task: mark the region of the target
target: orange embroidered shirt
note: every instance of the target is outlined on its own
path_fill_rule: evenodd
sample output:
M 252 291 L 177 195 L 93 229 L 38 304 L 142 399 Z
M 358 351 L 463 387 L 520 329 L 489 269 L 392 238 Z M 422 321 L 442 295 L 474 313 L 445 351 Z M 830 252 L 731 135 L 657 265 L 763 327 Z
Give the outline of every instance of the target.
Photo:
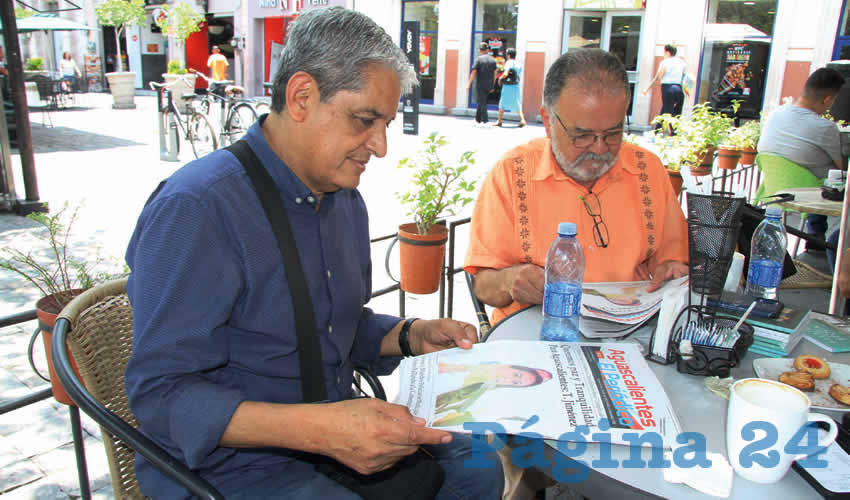
M 543 267 L 548 249 L 555 237 L 559 222 L 575 222 L 586 262 L 584 282 L 632 281 L 640 279 L 636 271 L 640 266 L 649 273 L 660 263 L 670 260 L 688 263 L 687 224 L 662 164 L 654 154 L 628 143 L 623 143 L 616 164 L 594 184 L 592 191 L 599 198 L 602 219 L 608 228 L 609 242 L 606 249 L 596 245 L 593 235 L 594 222 L 579 196 L 586 196 L 589 191 L 564 174 L 552 155 L 549 138 L 540 138 L 515 148 L 502 157 L 489 174 L 482 185 L 471 220 L 470 241 L 464 268 L 474 275 L 481 268 L 499 269 L 522 263 L 532 263 Z M 494 310 L 492 317 L 493 324 L 525 306 L 515 302 L 506 307 Z

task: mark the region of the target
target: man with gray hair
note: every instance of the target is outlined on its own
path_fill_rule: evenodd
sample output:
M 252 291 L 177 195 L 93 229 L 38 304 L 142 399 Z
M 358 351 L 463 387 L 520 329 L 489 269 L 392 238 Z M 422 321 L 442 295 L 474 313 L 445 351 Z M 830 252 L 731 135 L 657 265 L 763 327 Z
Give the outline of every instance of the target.
M 306 404 L 302 390 L 301 363 L 310 363 L 300 351 L 294 308 L 288 277 L 297 270 L 284 265 L 276 238 L 245 170 L 232 150 L 220 150 L 186 165 L 157 188 L 143 210 L 125 256 L 132 271 L 126 288 L 134 311 L 134 344 L 125 379 L 130 404 L 143 432 L 218 488 L 228 498 L 358 499 L 358 495 L 325 468 L 331 460 L 333 472 L 342 464 L 355 471 L 344 476 L 369 482 L 376 472 L 386 471 L 376 482 L 397 474 L 396 464 L 422 447 L 433 455 L 446 474 L 437 498 L 500 498 L 504 479 L 497 459 L 491 469 L 469 470 L 462 463 L 472 455 L 470 438 L 427 427 L 405 407 L 372 398 L 350 399 L 354 364 L 367 364 L 386 375 L 402 357 L 454 347 L 471 348 L 477 338 L 474 326 L 449 319 L 425 321 L 375 313 L 365 306 L 372 292 L 368 219 L 364 201 L 356 188 L 371 156 L 383 157 L 387 149 L 387 128 L 396 116 L 399 96 L 417 82 L 402 51 L 379 26 L 362 14 L 340 8 L 314 9 L 300 16 L 288 37 L 273 87 L 272 112 L 251 127 L 241 143 L 268 173 L 288 219 L 312 305 L 314 327 L 306 330 L 317 338 L 322 362 L 310 373 L 323 375 L 328 403 Z M 142 492 L 153 498 L 186 498 L 188 493 L 139 457 L 136 467 Z
M 577 49 L 563 54 L 548 70 L 544 86 L 544 103 L 540 110 L 547 135 L 515 148 L 501 158 L 483 183 L 472 217 L 470 242 L 464 268 L 475 276 L 474 290 L 479 299 L 494 307 L 493 323 L 530 304 L 542 304 L 545 258 L 550 245 L 557 234 L 558 222 L 576 222 L 586 262 L 584 282 L 609 282 L 652 279 L 651 289 L 688 272 L 687 225 L 663 165 L 655 155 L 639 147 L 623 142 L 624 122 L 631 94 L 625 68 L 616 56 L 598 49 Z

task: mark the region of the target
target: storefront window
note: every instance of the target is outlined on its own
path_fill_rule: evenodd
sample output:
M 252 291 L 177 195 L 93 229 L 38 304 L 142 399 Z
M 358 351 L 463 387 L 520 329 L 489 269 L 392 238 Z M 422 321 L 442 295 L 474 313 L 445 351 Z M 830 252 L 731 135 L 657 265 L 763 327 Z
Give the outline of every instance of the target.
M 437 62 L 438 48 L 437 44 L 438 34 L 438 17 L 439 1 L 406 0 L 403 5 L 403 22 L 418 21 L 420 24 L 420 37 L 419 44 L 420 56 L 419 75 L 422 101 L 428 103 L 433 103 L 437 74 Z
M 714 109 L 731 113 L 734 100 L 740 102 L 739 117 L 758 119 L 761 112 L 776 9 L 776 0 L 713 0 L 710 6 L 704 36 L 697 102 L 709 102 Z
M 518 13 L 518 0 L 476 0 L 475 6 L 470 68 L 479 53 L 478 47 L 481 42 L 487 42 L 490 48 L 491 54 L 496 60 L 498 67 L 497 72 L 501 72 L 505 61 L 505 51 L 509 48 L 516 48 L 516 32 Z M 493 92 L 488 95 L 488 105 L 497 106 L 500 96 L 501 88 L 497 85 Z M 474 108 L 477 104 L 478 99 L 476 86 L 472 85 L 469 105 Z
M 845 6 L 842 14 L 838 31 L 832 59 L 834 60 L 838 59 L 845 60 L 850 59 L 850 18 L 850 0 L 845 0 Z
M 642 19 L 641 16 L 613 16 L 612 21 L 611 34 L 609 48 L 609 52 L 617 55 L 624 64 L 627 71 L 636 71 L 638 58 L 641 24 Z

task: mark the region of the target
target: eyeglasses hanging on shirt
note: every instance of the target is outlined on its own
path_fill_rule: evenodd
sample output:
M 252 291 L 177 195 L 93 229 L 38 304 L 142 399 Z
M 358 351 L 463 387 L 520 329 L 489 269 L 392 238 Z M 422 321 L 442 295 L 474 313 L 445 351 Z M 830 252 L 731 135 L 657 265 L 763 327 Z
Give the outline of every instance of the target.
M 607 226 L 602 218 L 600 201 L 598 197 L 595 193 L 590 192 L 587 196 L 578 196 L 583 203 L 587 212 L 594 221 L 593 234 L 595 244 L 600 247 L 607 248 L 609 241 L 609 235 Z

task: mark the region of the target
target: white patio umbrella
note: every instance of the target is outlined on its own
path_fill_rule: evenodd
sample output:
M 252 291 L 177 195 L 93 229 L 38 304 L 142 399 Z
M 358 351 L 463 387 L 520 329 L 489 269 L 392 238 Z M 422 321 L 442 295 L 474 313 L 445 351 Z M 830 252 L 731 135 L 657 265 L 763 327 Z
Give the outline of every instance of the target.
M 16 25 L 19 33 L 25 33 L 43 31 L 46 35 L 53 31 L 84 31 L 97 30 L 98 28 L 93 27 L 67 19 L 61 18 L 54 14 L 48 14 L 40 13 L 24 18 L 16 19 Z M 55 57 L 54 41 L 52 36 L 48 36 L 50 47 L 50 61 L 54 71 L 57 67 Z M 0 24 L 0 32 L 2 32 L 2 24 Z

